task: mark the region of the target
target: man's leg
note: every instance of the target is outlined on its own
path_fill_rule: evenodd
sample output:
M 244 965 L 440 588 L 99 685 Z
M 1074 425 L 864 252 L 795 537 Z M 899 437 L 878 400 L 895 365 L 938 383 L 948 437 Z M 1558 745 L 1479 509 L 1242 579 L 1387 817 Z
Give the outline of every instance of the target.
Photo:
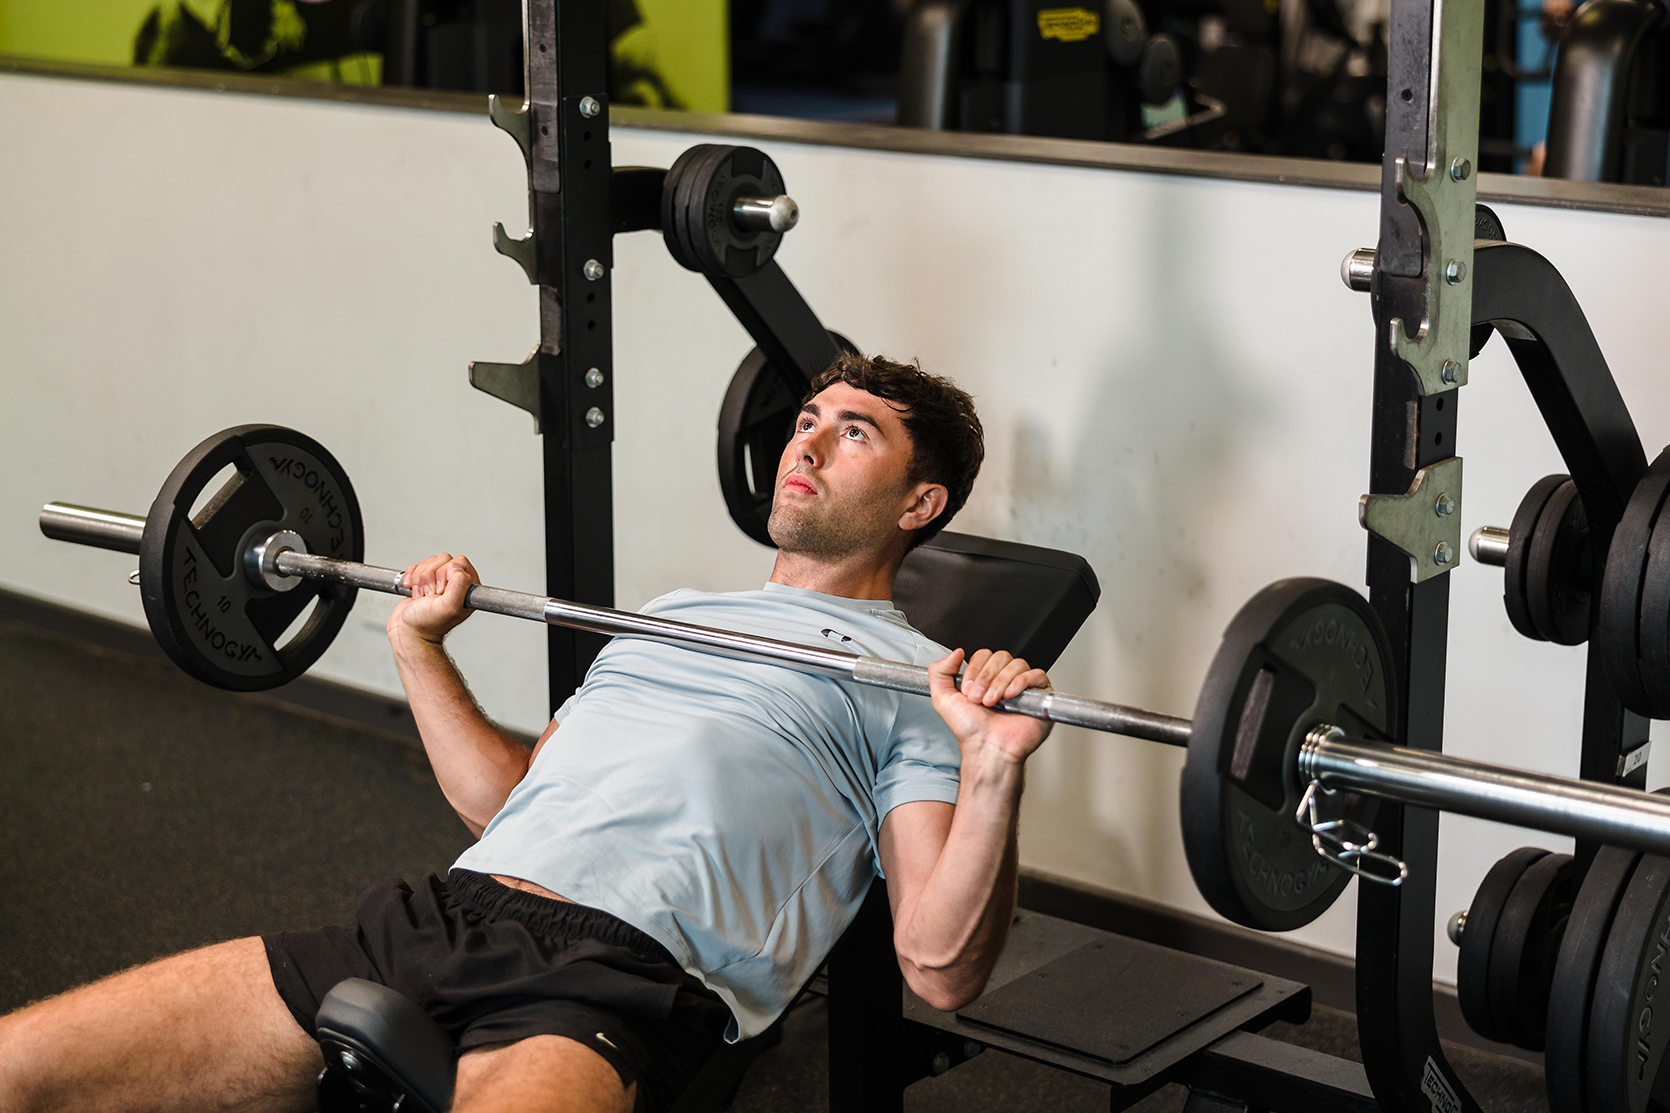
M 275 989 L 261 939 L 247 938 L 204 948 L 138 967 L 0 1018 L 0 1113 L 70 1110 L 86 1113 L 123 1110 L 190 1111 L 202 1110 L 301 1111 L 313 1108 L 314 1081 L 324 1062 L 317 1045 L 297 1024 Z
M 619 1074 L 602 1056 L 578 1041 L 554 1035 L 541 1035 L 511 1043 L 469 1051 L 459 1059 L 452 1113 L 632 1113 L 637 1087 L 623 1088 Z

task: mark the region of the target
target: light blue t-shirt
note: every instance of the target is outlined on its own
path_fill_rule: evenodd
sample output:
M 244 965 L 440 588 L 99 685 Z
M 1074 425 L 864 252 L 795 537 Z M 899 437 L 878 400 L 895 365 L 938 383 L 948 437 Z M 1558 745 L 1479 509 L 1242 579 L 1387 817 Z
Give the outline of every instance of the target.
M 478 842 L 461 856 L 454 867 L 521 878 L 626 921 L 656 939 L 732 1008 L 731 1040 L 759 1034 L 780 1014 L 850 924 L 879 869 L 878 828 L 891 808 L 916 800 L 956 802 L 960 757 L 956 738 L 924 698 L 763 664 L 731 660 L 644 640 L 617 638 L 601 652 L 579 691 L 556 713 L 560 725 Z M 726 594 L 679 590 L 649 603 L 644 614 L 925 665 L 947 652 L 912 628 L 888 602 L 850 599 L 769 583 L 763 590 Z

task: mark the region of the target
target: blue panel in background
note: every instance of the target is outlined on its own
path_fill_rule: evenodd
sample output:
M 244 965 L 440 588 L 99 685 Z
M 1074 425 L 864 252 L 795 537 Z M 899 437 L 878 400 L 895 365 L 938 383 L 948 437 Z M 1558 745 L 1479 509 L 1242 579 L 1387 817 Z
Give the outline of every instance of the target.
M 1520 81 L 1516 83 L 1515 118 L 1515 144 L 1527 149 L 1544 140 L 1547 134 L 1551 99 L 1551 81 Z M 1546 52 L 1550 65 L 1553 59 L 1549 46 L 1542 36 L 1539 26 L 1539 8 L 1522 9 L 1518 23 L 1517 52 L 1520 66 L 1530 69 L 1541 66 Z

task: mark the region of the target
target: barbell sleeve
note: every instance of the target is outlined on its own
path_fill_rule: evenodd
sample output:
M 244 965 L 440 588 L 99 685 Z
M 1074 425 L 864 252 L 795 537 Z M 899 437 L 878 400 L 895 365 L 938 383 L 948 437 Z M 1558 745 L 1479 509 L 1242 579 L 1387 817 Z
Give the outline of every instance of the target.
M 1434 752 L 1392 746 L 1340 736 L 1327 726 L 1310 731 L 1299 753 L 1298 770 L 1301 781 L 1319 780 L 1324 787 L 1365 793 L 1402 803 L 1663 855 L 1670 855 L 1670 797 L 1623 787 L 1482 763 Z
M 62 503 L 52 502 L 43 507 L 39 521 L 41 531 L 47 538 L 138 555 L 140 548 L 145 522 L 144 517 Z

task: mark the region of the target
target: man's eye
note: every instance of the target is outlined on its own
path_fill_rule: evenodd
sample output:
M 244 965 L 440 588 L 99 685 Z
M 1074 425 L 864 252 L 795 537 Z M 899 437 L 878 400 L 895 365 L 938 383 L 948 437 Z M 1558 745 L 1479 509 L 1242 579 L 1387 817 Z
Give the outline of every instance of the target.
M 855 426 L 849 428 L 845 431 L 847 435 L 853 439 L 861 440 L 865 437 L 863 430 Z

